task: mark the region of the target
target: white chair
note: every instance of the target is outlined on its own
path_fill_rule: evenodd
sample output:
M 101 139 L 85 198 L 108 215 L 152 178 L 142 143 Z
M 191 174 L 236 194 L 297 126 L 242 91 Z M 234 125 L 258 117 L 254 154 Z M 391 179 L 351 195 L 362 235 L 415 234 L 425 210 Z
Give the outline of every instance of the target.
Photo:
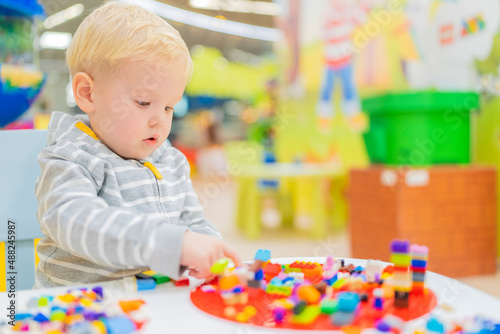
M 5 130 L 0 132 L 0 261 L 0 292 L 7 290 L 11 286 L 6 284 L 6 279 L 10 278 L 12 272 L 16 273 L 16 289 L 31 289 L 34 284 L 35 267 L 38 262 L 35 249 L 37 242 L 43 235 L 36 217 L 37 207 L 37 201 L 35 195 L 35 184 L 40 171 L 37 159 L 38 154 L 42 148 L 46 146 L 46 130 Z M 9 261 L 9 220 L 11 227 L 15 224 L 15 265 L 11 269 Z

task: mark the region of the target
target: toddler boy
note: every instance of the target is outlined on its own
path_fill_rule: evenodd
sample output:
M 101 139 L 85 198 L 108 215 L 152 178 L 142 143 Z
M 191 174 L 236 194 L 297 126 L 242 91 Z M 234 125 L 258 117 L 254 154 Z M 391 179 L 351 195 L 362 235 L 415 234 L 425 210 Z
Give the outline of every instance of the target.
M 38 158 L 42 171 L 36 186 L 36 194 L 39 204 L 37 216 L 45 237 L 38 243 L 37 250 L 40 260 L 36 270 L 36 287 L 83 284 L 118 279 L 150 269 L 176 279 L 188 267 L 192 276 L 202 278 L 210 276 L 210 267 L 218 258 L 229 257 L 239 266 L 240 261 L 235 252 L 223 241 L 214 225 L 205 219 L 189 176 L 189 166 L 186 158 L 166 141 L 172 124 L 173 106 L 180 101 L 192 70 L 192 63 L 187 47 L 177 31 L 158 16 L 140 7 L 116 2 L 110 2 L 95 10 L 80 25 L 67 51 L 66 60 L 72 76 L 72 85 L 75 101 L 85 115 L 73 116 L 58 112 L 52 114 L 48 130 L 47 145 Z

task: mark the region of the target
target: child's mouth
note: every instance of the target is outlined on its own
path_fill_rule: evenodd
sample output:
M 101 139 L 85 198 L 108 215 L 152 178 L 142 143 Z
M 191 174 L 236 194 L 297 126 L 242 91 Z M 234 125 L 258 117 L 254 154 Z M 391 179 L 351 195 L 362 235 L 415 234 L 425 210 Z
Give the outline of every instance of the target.
M 156 145 L 157 141 L 157 138 L 153 137 L 149 137 L 151 138 L 148 138 L 144 140 L 143 140 L 148 146 L 152 146 Z

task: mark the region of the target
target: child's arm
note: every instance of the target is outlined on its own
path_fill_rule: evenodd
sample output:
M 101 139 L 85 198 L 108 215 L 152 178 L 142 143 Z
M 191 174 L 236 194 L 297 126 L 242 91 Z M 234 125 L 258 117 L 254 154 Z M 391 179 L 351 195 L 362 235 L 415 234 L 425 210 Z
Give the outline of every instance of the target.
M 36 187 L 36 194 L 39 204 L 37 216 L 43 233 L 50 237 L 61 249 L 104 266 L 127 269 L 147 267 L 175 279 L 180 275 L 180 262 L 182 242 L 188 226 L 166 224 L 163 218 L 151 215 L 133 213 L 125 208 L 109 206 L 102 198 L 98 197 L 107 167 L 102 160 L 95 158 L 97 163 L 88 169 L 77 163 L 66 160 L 49 148 L 42 151 L 38 158 L 42 171 Z
M 189 230 L 185 235 L 183 241 L 181 260 L 181 264 L 192 270 L 189 275 L 199 278 L 205 278 L 212 275 L 210 271 L 211 266 L 218 260 L 225 257 L 231 258 L 238 267 L 242 263 L 237 254 L 227 243 L 223 242 L 220 234 L 214 225 L 204 217 L 203 209 L 193 188 L 191 180 L 189 176 L 190 172 L 189 163 L 185 160 L 186 182 L 186 194 L 184 206 L 180 216 L 181 224 L 186 225 Z

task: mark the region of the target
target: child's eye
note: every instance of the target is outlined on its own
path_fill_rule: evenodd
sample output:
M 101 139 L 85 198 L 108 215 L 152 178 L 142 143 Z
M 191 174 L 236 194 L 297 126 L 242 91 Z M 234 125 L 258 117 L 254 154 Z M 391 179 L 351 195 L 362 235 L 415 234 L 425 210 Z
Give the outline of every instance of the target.
M 165 107 L 165 111 L 168 112 L 172 112 L 175 110 L 171 107 L 167 107 L 169 106 Z
M 136 101 L 138 105 L 142 106 L 140 107 L 145 107 L 150 105 L 150 104 L 149 102 L 137 101 Z

